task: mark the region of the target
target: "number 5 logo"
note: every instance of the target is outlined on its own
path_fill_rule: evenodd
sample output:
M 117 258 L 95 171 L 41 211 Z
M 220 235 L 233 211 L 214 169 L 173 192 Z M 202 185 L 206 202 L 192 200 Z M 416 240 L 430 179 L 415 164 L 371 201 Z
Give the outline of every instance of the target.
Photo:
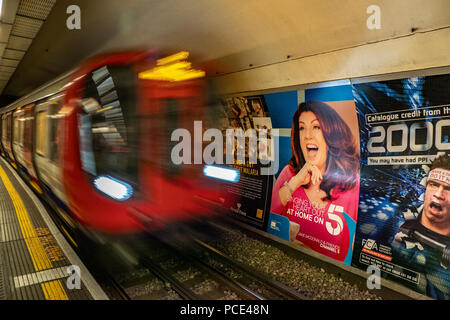
M 343 211 L 343 207 L 341 206 L 336 206 L 332 204 L 331 204 L 327 213 L 329 219 L 336 222 L 337 224 L 336 228 L 332 228 L 331 222 L 327 221 L 326 224 L 326 228 L 328 232 L 332 235 L 336 236 L 340 234 L 343 230 L 343 228 L 344 228 L 342 219 L 336 214 L 333 213 L 334 211 L 342 213 Z

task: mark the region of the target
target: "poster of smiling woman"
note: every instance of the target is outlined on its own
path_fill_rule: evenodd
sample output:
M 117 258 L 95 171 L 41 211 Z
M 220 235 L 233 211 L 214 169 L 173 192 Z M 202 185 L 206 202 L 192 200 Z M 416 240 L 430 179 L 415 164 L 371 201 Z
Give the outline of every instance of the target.
M 287 164 L 280 164 L 281 171 L 274 184 L 271 201 L 271 219 L 269 223 L 268 232 L 276 234 L 277 224 L 283 225 L 289 224 L 289 240 L 300 245 L 347 264 L 351 262 L 353 240 L 358 212 L 359 186 L 359 138 L 356 111 L 350 87 L 346 86 L 329 91 L 325 89 L 314 89 L 304 92 L 307 101 L 299 103 L 292 117 L 292 125 L 290 139 L 291 157 Z

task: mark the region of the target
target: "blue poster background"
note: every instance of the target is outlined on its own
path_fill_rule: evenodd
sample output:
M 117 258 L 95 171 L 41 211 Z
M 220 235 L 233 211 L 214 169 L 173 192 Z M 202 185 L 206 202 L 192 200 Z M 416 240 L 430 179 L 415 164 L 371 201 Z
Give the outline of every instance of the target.
M 399 230 L 407 220 L 417 224 L 423 203 L 425 188 L 424 180 L 427 176 L 431 161 L 440 153 L 448 153 L 450 129 L 444 109 L 450 102 L 450 75 L 428 77 L 421 77 L 379 82 L 356 84 L 352 87 L 358 114 L 361 144 L 361 177 L 359 211 L 352 265 L 365 270 L 370 265 L 377 265 L 381 270 L 383 277 L 390 279 L 436 299 L 449 299 L 450 272 L 442 259 L 442 253 L 420 242 L 406 241 Z M 437 236 L 436 241 L 448 246 L 449 237 Z

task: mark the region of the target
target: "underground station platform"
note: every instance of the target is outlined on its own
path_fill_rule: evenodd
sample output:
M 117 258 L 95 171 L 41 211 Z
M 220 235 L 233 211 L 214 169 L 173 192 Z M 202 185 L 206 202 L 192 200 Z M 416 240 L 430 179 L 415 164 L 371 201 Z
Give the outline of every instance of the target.
M 46 210 L 35 195 L 8 163 L 4 159 L 0 159 L 0 300 L 108 300 L 107 296 L 86 268 L 54 223 Z

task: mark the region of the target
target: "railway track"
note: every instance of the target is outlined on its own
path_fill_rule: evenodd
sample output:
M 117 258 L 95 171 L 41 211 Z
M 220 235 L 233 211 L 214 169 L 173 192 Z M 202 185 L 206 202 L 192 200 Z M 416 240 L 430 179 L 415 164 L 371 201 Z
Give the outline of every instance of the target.
M 275 300 L 304 300 L 306 297 L 295 290 L 287 286 L 252 269 L 245 265 L 234 260 L 222 252 L 201 240 L 195 239 L 196 247 L 191 254 L 195 254 L 196 257 L 204 263 L 226 274 L 237 281 L 242 285 L 258 293 L 258 295 L 264 299 Z
M 134 279 L 135 286 L 124 283 L 122 291 L 127 293 L 131 299 L 162 299 L 213 300 L 272 300 L 303 299 L 304 297 L 288 287 L 253 271 L 234 261 L 229 257 L 198 239 L 194 239 L 185 243 L 170 243 L 154 237 L 148 236 L 144 241 L 139 241 L 139 247 L 136 254 L 139 266 L 147 270 L 146 276 L 140 280 Z M 161 288 L 166 288 L 167 294 L 161 294 Z M 159 281 L 160 285 L 152 286 L 158 290 L 152 289 L 151 283 L 155 284 Z M 134 245 L 133 249 L 137 249 Z
M 145 250 L 139 259 L 141 264 L 150 270 L 155 276 L 169 285 L 182 299 L 195 300 L 216 299 L 220 300 L 230 298 L 252 300 L 257 300 L 261 298 L 254 293 L 213 268 L 209 267 L 183 251 L 182 248 L 169 244 L 153 237 L 149 238 L 150 241 L 146 241 Z

